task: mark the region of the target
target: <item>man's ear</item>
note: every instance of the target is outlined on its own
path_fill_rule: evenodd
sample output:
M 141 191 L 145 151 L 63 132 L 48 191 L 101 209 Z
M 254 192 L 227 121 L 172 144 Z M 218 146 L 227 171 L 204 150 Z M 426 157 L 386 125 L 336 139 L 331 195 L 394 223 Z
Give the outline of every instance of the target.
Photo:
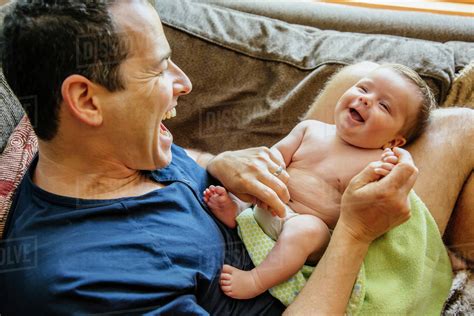
M 61 89 L 62 96 L 64 103 L 71 115 L 75 117 L 84 123 L 93 126 L 98 126 L 102 124 L 103 117 L 101 108 L 97 98 L 95 96 L 97 86 L 84 76 L 75 74 L 69 76 L 63 81 Z
M 405 145 L 407 141 L 406 140 L 405 138 L 401 136 L 397 136 L 396 138 L 390 141 L 383 145 L 382 149 L 397 147 L 401 147 Z

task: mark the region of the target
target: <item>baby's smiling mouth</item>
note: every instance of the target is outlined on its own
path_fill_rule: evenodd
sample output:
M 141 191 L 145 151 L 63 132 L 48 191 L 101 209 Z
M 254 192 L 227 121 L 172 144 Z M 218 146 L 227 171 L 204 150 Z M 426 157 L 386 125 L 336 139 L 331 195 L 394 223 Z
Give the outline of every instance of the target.
M 361 123 L 365 122 L 364 118 L 360 115 L 358 111 L 353 108 L 348 109 L 350 110 L 350 114 L 353 120 L 354 119 L 356 121 L 361 122 Z

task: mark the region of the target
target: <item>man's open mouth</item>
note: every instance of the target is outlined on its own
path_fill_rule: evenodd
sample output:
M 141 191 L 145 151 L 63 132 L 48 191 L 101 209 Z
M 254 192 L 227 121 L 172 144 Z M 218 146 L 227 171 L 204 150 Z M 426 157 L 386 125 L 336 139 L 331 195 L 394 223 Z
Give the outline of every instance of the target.
M 350 108 L 350 114 L 353 120 L 354 119 L 356 121 L 361 122 L 361 123 L 365 122 L 364 118 L 360 115 L 358 111 L 352 108 Z
M 176 115 L 176 109 L 175 107 L 165 113 L 162 119 L 163 122 L 164 120 L 174 118 Z
M 172 109 L 166 112 L 163 117 L 162 120 L 163 121 L 170 119 L 176 116 L 176 108 L 172 108 Z M 160 125 L 160 132 L 161 134 L 166 136 L 171 137 L 171 133 L 169 131 L 162 122 Z

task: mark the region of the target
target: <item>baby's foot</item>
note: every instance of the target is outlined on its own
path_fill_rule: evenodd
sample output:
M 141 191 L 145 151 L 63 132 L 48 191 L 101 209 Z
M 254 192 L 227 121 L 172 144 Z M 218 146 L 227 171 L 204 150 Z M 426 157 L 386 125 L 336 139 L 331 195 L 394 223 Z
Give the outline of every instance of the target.
M 255 297 L 259 295 L 267 290 L 262 286 L 260 284 L 257 272 L 254 269 L 250 271 L 246 271 L 240 270 L 229 265 L 224 265 L 221 274 L 220 279 L 220 283 L 222 291 L 228 296 L 237 299 L 249 299 Z
M 206 203 L 217 218 L 226 225 L 231 228 L 236 228 L 236 222 L 235 218 L 238 210 L 238 206 L 236 202 L 232 200 L 232 199 L 224 187 L 211 185 L 210 187 L 205 190 L 203 198 Z

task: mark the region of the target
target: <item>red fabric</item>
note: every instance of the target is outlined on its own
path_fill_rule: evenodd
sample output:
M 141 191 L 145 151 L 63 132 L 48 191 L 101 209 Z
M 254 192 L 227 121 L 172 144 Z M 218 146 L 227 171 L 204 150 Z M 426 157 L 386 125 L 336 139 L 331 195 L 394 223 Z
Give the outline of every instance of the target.
M 37 151 L 38 145 L 36 136 L 30 123 L 26 116 L 24 116 L 10 137 L 4 151 L 0 156 L 0 236 L 3 236 L 5 224 L 12 201 L 13 196 L 16 189 Z

